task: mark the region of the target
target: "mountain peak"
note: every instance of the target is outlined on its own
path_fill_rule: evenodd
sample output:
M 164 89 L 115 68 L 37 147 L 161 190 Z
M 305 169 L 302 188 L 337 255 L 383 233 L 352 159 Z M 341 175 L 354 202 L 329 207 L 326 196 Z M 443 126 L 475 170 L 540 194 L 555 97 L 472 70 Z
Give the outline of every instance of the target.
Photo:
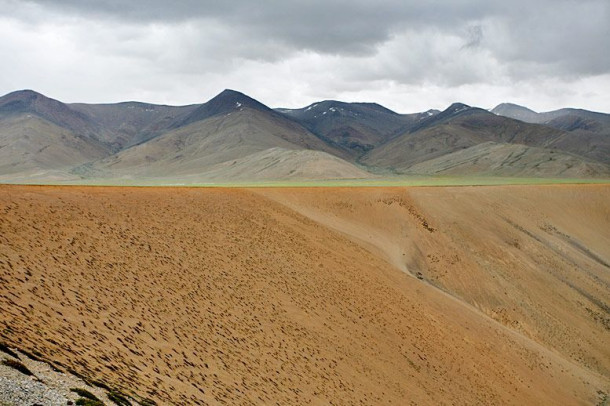
M 43 95 L 33 90 L 29 89 L 22 89 L 24 90 L 19 90 L 9 93 L 2 97 L 2 99 L 7 98 L 28 98 L 41 97 L 39 96 L 46 97 Z
M 449 113 L 453 114 L 470 109 L 472 107 L 463 103 L 457 102 L 452 104 L 443 112 L 445 113 Z
M 399 116 L 397 113 L 377 103 L 363 102 L 345 102 L 329 99 L 331 100 L 324 100 L 313 103 L 305 107 L 298 109 L 278 109 L 283 113 L 289 114 L 295 117 L 315 118 L 319 115 L 330 116 L 346 115 L 354 117 L 362 117 L 381 114 L 386 115 Z
M 57 103 L 61 103 L 32 90 L 27 89 L 12 92 L 4 96 L 0 97 L 0 111 L 5 112 L 17 113 L 29 111 L 31 109 L 33 109 L 35 104 L 54 102 Z
M 13 114 L 30 113 L 37 114 L 48 119 L 55 116 L 63 114 L 68 108 L 66 105 L 59 101 L 45 96 L 32 90 L 21 90 L 10 93 L 0 98 L 0 113 L 7 114 Z
M 306 112 L 314 111 L 315 112 L 326 110 L 330 108 L 337 108 L 346 103 L 344 103 L 334 100 L 323 100 L 311 104 L 299 110 Z
M 244 108 L 248 108 L 261 111 L 272 111 L 270 108 L 243 93 L 230 89 L 226 89 L 199 107 L 185 118 L 181 125 L 189 124 L 193 122 L 200 121 L 216 115 L 226 114 L 231 112 L 240 110 Z
M 360 106 L 374 110 L 378 111 L 382 113 L 394 115 L 399 115 L 396 112 L 378 103 L 372 102 L 362 102 L 358 103 L 354 103 L 355 105 Z
M 450 105 L 448 108 L 441 112 L 437 110 L 429 110 L 426 112 L 420 114 L 420 122 L 410 128 L 409 132 L 414 132 L 430 126 L 450 120 L 466 112 L 467 114 L 481 110 L 462 103 L 457 102 Z
M 433 117 L 437 119 L 441 119 L 452 118 L 465 112 L 472 112 L 479 109 L 460 102 L 455 102 L 446 109 Z
M 213 98 L 211 99 L 222 98 L 241 98 L 239 97 L 249 98 L 248 96 L 241 92 L 231 89 L 225 89 Z
M 501 111 L 513 110 L 514 111 L 518 110 L 521 111 L 525 111 L 529 113 L 532 113 L 536 114 L 536 112 L 524 106 L 512 103 L 501 103 L 491 110 L 492 112 Z
M 32 90 L 20 90 L 8 94 L 0 98 L 0 116 L 9 116 L 25 114 L 34 115 L 82 135 L 89 135 L 93 133 L 94 124 L 85 115 L 74 110 L 67 105 L 57 100 L 50 98 Z
M 210 111 L 214 113 L 213 115 L 224 113 L 242 107 L 247 107 L 262 110 L 270 110 L 268 107 L 254 99 L 241 92 L 229 89 L 227 88 L 204 104 Z
M 523 106 L 519 105 L 515 103 L 508 102 L 504 102 L 499 104 L 495 107 L 498 108 L 511 107 L 526 108 Z
M 492 113 L 526 122 L 535 123 L 540 121 L 539 114 L 536 112 L 526 107 L 519 105 L 511 103 L 502 103 L 497 106 L 491 110 Z

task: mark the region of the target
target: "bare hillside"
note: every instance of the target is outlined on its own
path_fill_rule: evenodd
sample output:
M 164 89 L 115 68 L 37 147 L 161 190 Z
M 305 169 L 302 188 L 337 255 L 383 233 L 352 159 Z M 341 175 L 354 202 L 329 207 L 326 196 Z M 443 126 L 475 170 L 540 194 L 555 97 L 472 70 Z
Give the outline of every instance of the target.
M 610 167 L 599 162 L 591 161 L 557 150 L 533 147 L 517 144 L 505 144 L 490 142 L 486 142 L 413 165 L 406 169 L 409 173 L 422 174 L 467 175 L 485 175 L 531 177 L 558 176 L 567 178 L 610 177 Z
M 0 121 L 0 179 L 10 179 L 16 176 L 24 176 L 36 174 L 41 178 L 55 171 L 63 171 L 67 172 L 77 165 L 104 157 L 108 154 L 108 148 L 95 140 L 81 136 L 68 129 L 57 126 L 51 122 L 30 114 L 21 114 Z
M 321 179 L 369 176 L 366 172 L 339 158 L 324 152 L 322 142 L 306 130 L 285 119 L 278 119 L 275 115 L 244 107 L 240 107 L 229 112 L 187 125 L 142 144 L 134 146 L 108 158 L 79 168 L 75 172 L 90 176 L 106 177 L 125 176 L 136 178 L 170 178 L 186 181 L 212 179 L 228 180 L 259 179 L 281 179 L 292 178 L 295 173 L 299 173 L 301 178 L 317 178 Z M 312 169 L 307 173 L 306 168 Z
M 581 405 L 598 403 L 610 390 L 608 340 L 609 188 L 605 186 L 544 187 L 234 189 L 62 187 L 0 186 L 0 335 L 5 344 L 28 351 L 60 368 L 164 404 L 449 404 Z

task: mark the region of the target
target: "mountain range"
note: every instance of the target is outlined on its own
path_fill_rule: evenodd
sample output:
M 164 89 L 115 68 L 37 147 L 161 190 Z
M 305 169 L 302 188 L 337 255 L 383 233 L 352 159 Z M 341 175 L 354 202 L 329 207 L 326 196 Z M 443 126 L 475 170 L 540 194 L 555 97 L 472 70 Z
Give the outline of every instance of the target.
M 433 110 L 411 114 L 400 114 L 375 103 L 349 103 L 331 100 L 321 101 L 299 109 L 271 108 L 244 94 L 233 90 L 225 90 L 206 103 L 183 106 L 170 106 L 131 102 L 111 104 L 66 104 L 30 90 L 22 90 L 0 97 L 0 182 L 54 182 L 95 179 L 155 179 L 160 181 L 189 183 L 227 181 L 364 178 L 405 174 L 426 175 L 474 175 L 557 177 L 610 177 L 610 115 L 578 109 L 565 109 L 541 113 L 513 104 L 501 104 L 490 111 L 456 102 L 443 111 Z

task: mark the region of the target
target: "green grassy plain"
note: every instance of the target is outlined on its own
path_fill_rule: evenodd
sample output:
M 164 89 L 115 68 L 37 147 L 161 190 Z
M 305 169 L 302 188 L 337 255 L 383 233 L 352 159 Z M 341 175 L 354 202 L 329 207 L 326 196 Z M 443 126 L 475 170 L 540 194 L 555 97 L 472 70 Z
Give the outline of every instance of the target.
M 610 179 L 553 178 L 498 177 L 443 176 L 435 177 L 405 176 L 398 176 L 368 179 L 290 180 L 259 181 L 219 182 L 184 183 L 174 179 L 93 179 L 59 182 L 21 182 L 17 184 L 48 185 L 99 186 L 161 187 L 245 187 L 249 188 L 264 187 L 390 187 L 394 186 L 402 187 L 481 186 L 512 185 L 542 185 L 565 184 L 610 184 Z

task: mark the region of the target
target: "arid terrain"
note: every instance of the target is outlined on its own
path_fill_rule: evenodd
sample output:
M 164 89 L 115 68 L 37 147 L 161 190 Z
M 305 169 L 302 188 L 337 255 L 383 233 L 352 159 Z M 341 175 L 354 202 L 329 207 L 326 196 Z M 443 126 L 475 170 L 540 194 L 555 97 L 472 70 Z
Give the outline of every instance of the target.
M 603 405 L 610 394 L 610 185 L 500 186 L 478 187 L 262 188 L 214 188 L 27 186 L 0 186 L 0 342 L 28 352 L 56 367 L 163 404 L 470 405 Z
M 385 178 L 398 175 L 421 176 L 480 176 L 542 178 L 610 179 L 610 114 L 574 109 L 538 113 L 521 106 L 504 104 L 491 111 L 455 102 L 442 111 L 433 109 L 416 113 L 400 114 L 376 103 L 348 103 L 335 100 L 323 100 L 298 109 L 273 109 L 239 91 L 226 89 L 205 103 L 182 106 L 171 106 L 134 102 L 107 104 L 64 103 L 31 90 L 16 91 L 0 97 L 0 183 L 20 184 L 104 183 L 113 185 L 128 180 L 134 184 L 177 185 L 196 185 L 227 182 L 250 182 L 286 180 L 320 180 Z

